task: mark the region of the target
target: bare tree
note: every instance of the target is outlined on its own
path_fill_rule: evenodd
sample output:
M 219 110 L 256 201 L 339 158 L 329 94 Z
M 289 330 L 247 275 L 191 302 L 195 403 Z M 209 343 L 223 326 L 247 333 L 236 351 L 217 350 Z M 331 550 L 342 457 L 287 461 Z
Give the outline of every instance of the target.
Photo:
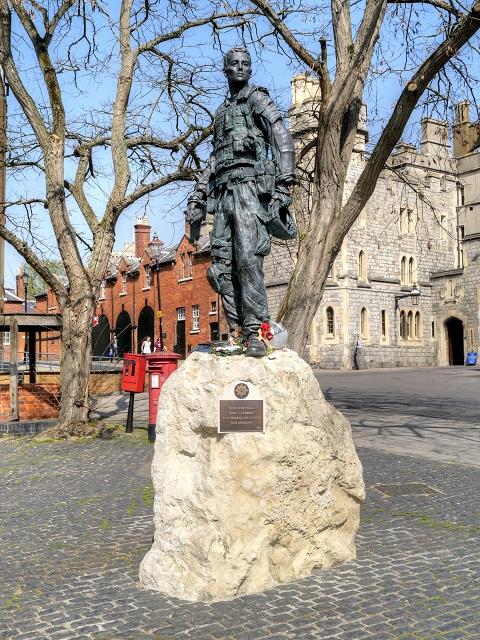
M 310 6 L 312 23 L 326 35 L 320 39 L 321 53 L 319 58 L 307 47 L 313 43 L 305 33 L 299 34 L 287 26 L 280 7 L 263 0 L 250 0 L 266 17 L 275 30 L 278 40 L 303 62 L 320 83 L 321 94 L 315 138 L 303 150 L 303 157 L 313 152 L 314 158 L 310 207 L 300 238 L 297 261 L 278 318 L 289 328 L 290 346 L 300 352 L 304 349 L 312 321 L 322 296 L 329 270 L 341 247 L 342 241 L 373 192 L 379 175 L 400 138 L 410 117 L 422 99 L 437 108 L 439 103 L 446 103 L 450 97 L 449 73 L 456 74 L 467 90 L 468 65 L 459 56 L 460 49 L 469 42 L 471 56 L 478 68 L 478 48 L 474 37 L 480 27 L 480 2 L 476 2 L 468 9 L 454 0 L 399 1 L 370 0 L 360 3 L 343 0 L 331 0 L 330 4 Z M 348 167 L 352 157 L 361 108 L 368 80 L 376 79 L 382 82 L 384 75 L 394 70 L 403 88 L 353 190 L 347 195 L 345 188 Z M 334 61 L 330 64 L 328 52 L 334 50 Z
M 186 3 L 122 0 L 118 15 L 111 18 L 101 2 L 78 0 L 0 0 L 0 63 L 15 103 L 10 115 L 8 131 L 9 168 L 13 193 L 19 195 L 6 201 L 7 226 L 0 226 L 0 235 L 15 248 L 56 294 L 63 323 L 61 359 L 61 393 L 60 430 L 71 433 L 88 420 L 88 382 L 91 358 L 91 325 L 100 287 L 114 243 L 116 223 L 124 210 L 162 188 L 194 179 L 200 161 L 196 153 L 210 134 L 212 119 L 208 106 L 209 96 L 215 93 L 211 61 L 201 53 L 202 38 L 215 41 L 222 30 L 243 25 L 245 12 L 205 3 L 201 10 Z M 41 252 L 54 236 L 68 282 L 57 276 Z M 103 96 L 101 103 L 91 107 L 92 95 Z M 39 212 L 48 212 L 48 218 L 38 218 Z M 90 88 L 90 97 L 85 100 L 85 89 Z

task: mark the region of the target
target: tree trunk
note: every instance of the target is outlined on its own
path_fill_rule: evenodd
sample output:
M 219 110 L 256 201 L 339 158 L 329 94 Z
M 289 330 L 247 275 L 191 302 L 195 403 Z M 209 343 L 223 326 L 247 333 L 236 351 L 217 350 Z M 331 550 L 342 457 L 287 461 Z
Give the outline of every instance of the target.
M 78 433 L 81 426 L 88 424 L 89 402 L 89 382 L 91 363 L 91 336 L 92 320 L 95 308 L 96 300 L 89 292 L 85 291 L 82 295 L 77 295 L 75 303 L 69 298 L 62 307 L 62 323 L 63 321 L 61 364 L 60 369 L 61 403 L 58 429 L 70 435 Z
M 303 354 L 314 317 L 323 293 L 330 268 L 338 252 L 338 248 L 329 240 L 332 236 L 329 232 L 324 235 L 318 231 L 300 243 L 297 260 L 294 271 L 290 280 L 283 304 L 277 319 L 287 327 L 289 334 L 288 346 L 299 353 Z

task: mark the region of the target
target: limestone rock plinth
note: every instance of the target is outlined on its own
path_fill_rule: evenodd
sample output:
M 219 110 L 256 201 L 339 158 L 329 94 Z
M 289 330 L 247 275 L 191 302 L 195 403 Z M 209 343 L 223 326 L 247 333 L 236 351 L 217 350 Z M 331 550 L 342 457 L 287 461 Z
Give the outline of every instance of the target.
M 355 558 L 354 538 L 359 525 L 360 504 L 364 497 L 362 469 L 353 445 L 350 424 L 336 409 L 326 402 L 309 366 L 293 351 L 281 350 L 259 360 L 242 356 L 221 357 L 204 353 L 193 353 L 166 382 L 160 397 L 152 475 L 155 492 L 154 514 L 155 532 L 154 543 L 140 565 L 140 585 L 183 599 L 210 602 L 256 592 L 309 575 L 312 571 Z M 265 433 L 217 434 L 218 401 L 227 385 L 242 380 L 254 384 L 264 397 L 266 405 Z

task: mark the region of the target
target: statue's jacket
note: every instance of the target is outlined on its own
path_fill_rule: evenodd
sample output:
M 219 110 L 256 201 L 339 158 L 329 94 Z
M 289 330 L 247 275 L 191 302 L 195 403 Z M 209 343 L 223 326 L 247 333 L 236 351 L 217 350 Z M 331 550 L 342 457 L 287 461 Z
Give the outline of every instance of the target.
M 210 157 L 205 171 L 200 178 L 195 191 L 200 200 L 206 201 L 207 212 L 214 213 L 216 200 L 222 187 L 240 182 L 255 180 L 257 196 L 268 201 L 273 194 L 277 177 L 294 173 L 294 155 L 293 142 L 291 153 L 283 154 L 276 143 L 272 128 L 274 124 L 282 118 L 278 109 L 269 96 L 266 88 L 247 84 L 235 97 L 227 97 L 215 114 L 213 142 L 214 151 Z

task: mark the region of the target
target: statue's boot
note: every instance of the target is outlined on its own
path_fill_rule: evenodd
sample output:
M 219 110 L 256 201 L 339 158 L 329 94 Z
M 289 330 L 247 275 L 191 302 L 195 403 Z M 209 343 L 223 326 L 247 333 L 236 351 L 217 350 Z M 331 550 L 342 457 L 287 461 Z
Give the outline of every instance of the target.
M 266 353 L 266 347 L 264 343 L 260 340 L 256 334 L 253 334 L 248 337 L 247 342 L 247 348 L 244 354 L 249 357 L 257 357 L 255 358 L 263 357 Z

